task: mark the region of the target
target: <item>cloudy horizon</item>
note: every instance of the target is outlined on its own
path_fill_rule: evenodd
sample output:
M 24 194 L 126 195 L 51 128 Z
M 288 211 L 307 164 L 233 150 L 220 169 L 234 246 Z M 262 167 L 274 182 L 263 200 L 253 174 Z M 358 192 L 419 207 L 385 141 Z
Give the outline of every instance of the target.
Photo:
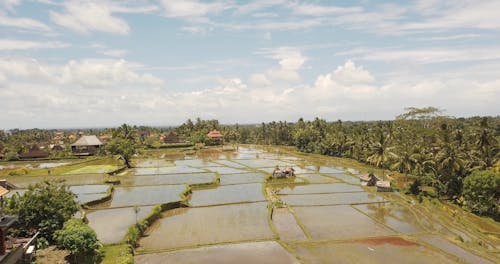
M 231 0 L 202 1 L 198 0 L 79 1 L 31 0 L 3 0 L 0 4 L 0 100 L 1 109 L 0 129 L 25 128 L 111 127 L 126 123 L 138 125 L 167 126 L 179 125 L 190 118 L 216 119 L 225 124 L 247 124 L 283 120 L 295 122 L 301 117 L 308 119 L 318 117 L 330 120 L 389 120 L 404 112 L 404 108 L 432 106 L 446 110 L 445 114 L 459 117 L 500 115 L 500 79 L 500 21 L 496 16 L 500 6 L 500 1 L 441 0 L 389 1 L 309 1 L 259 0 L 250 2 Z

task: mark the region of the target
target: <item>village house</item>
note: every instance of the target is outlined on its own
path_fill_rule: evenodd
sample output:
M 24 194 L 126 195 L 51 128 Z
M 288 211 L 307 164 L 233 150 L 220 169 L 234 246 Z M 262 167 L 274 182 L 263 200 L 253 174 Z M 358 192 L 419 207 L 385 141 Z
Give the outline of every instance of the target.
M 162 140 L 164 144 L 172 144 L 181 143 L 181 140 L 178 135 L 175 132 L 171 132 L 165 136 L 162 136 L 161 140 Z
M 219 131 L 214 129 L 215 130 L 210 131 L 207 135 L 211 140 L 213 145 L 219 145 L 223 144 L 223 136 Z
M 20 154 L 19 157 L 21 159 L 33 159 L 46 158 L 49 156 L 48 152 L 45 151 L 37 145 L 32 145 L 28 150 Z
M 71 150 L 74 156 L 88 156 L 95 155 L 104 145 L 104 144 L 97 136 L 93 135 L 88 135 L 90 136 L 81 136 L 76 142 L 71 145 Z

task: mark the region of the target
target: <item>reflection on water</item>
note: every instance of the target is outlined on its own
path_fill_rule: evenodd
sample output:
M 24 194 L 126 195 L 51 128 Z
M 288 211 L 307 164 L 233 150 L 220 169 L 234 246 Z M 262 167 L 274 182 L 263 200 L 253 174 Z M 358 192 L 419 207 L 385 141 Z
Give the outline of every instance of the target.
M 86 216 L 89 222 L 89 224 L 96 232 L 98 238 L 102 243 L 106 244 L 119 243 L 124 239 L 128 228 L 136 223 L 136 219 L 139 221 L 147 216 L 152 210 L 153 206 L 140 206 L 137 211 L 132 207 L 119 208 L 98 210 L 87 212 Z
M 218 188 L 199 190 L 194 190 L 191 198 L 189 202 L 190 206 L 203 206 L 234 203 L 249 202 L 265 201 L 266 199 L 262 192 L 262 185 L 259 183 L 251 183 L 249 184 L 229 185 L 216 187 Z
M 273 237 L 273 233 L 270 228 L 267 219 L 267 203 L 251 203 L 249 204 L 244 204 L 217 206 L 197 208 L 183 208 L 175 209 L 164 214 L 162 219 L 156 222 L 154 226 L 149 230 L 147 236 L 140 240 L 141 249 L 164 249 L 207 244 L 226 242 L 246 241 L 260 239 L 269 239 Z
M 180 195 L 187 187 L 183 185 L 162 185 L 158 186 L 147 186 L 125 187 L 115 187 L 114 190 L 113 197 L 108 207 L 119 207 L 141 205 L 150 205 L 161 204 L 171 202 L 180 201 Z

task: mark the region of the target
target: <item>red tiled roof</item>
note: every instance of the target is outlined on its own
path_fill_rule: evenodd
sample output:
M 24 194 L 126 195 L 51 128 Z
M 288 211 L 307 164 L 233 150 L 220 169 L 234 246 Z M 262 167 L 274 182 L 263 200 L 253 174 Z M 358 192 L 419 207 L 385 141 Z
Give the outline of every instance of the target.
M 215 130 L 211 131 L 207 134 L 208 137 L 213 138 L 218 138 L 223 137 L 219 131 Z

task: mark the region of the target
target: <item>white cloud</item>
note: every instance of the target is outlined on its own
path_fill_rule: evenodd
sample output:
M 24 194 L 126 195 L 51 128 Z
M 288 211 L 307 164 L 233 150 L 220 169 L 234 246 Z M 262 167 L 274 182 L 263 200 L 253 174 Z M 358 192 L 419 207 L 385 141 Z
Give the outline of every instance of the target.
M 90 2 L 72 1 L 65 4 L 65 13 L 59 13 L 54 11 L 50 11 L 50 17 L 53 22 L 59 25 L 81 33 L 87 33 L 93 31 L 97 31 L 123 35 L 128 34 L 130 30 L 129 26 L 125 20 L 113 16 L 111 8 L 103 2 Z
M 264 74 L 267 80 L 279 80 L 287 82 L 296 82 L 301 80 L 301 77 L 298 71 L 299 71 L 307 60 L 307 57 L 304 56 L 298 48 L 290 47 L 280 47 L 273 49 L 262 49 L 256 53 L 278 61 L 279 67 L 274 67 L 267 70 Z
M 60 42 L 44 42 L 30 41 L 11 39 L 0 39 L 0 50 L 19 50 L 38 49 L 61 48 L 69 47 L 70 45 L 66 43 Z
M 363 11 L 363 8 L 357 6 L 349 7 L 345 7 L 329 5 L 320 5 L 308 3 L 299 3 L 295 2 L 288 5 L 288 7 L 292 9 L 292 11 L 296 14 L 314 16 L 320 16 L 340 14 L 344 14 L 355 13 Z
M 461 62 L 482 61 L 495 60 L 500 59 L 500 48 L 494 47 L 468 48 L 451 48 L 438 47 L 436 48 L 418 48 L 396 49 L 383 49 L 357 48 L 350 50 L 336 53 L 336 55 L 352 55 L 357 57 L 358 59 L 374 61 L 393 62 L 410 62 L 420 64 L 425 64 L 451 62 Z
M 178 17 L 182 18 L 199 17 L 203 17 L 210 14 L 217 13 L 230 8 L 229 4 L 226 2 L 215 1 L 215 2 L 208 3 L 195 0 L 162 0 L 162 6 L 164 7 L 165 15 L 169 17 Z
M 11 17 L 4 15 L 0 12 L 0 25 L 4 26 L 11 27 L 28 30 L 43 32 L 50 32 L 51 28 L 45 24 L 36 20 L 28 18 L 19 18 Z
M 121 49 L 105 49 L 107 50 L 98 51 L 98 53 L 108 56 L 113 57 L 124 57 L 128 52 L 127 50 Z
M 265 83 L 267 76 L 262 74 L 250 76 L 248 84 L 237 78 L 218 78 L 217 83 L 213 88 L 194 91 L 170 92 L 164 88 L 164 82 L 156 77 L 135 71 L 130 64 L 122 60 L 89 60 L 71 61 L 63 65 L 45 64 L 32 60 L 1 60 L 0 65 L 0 101 L 6 114 L 2 125 L 10 127 L 59 126 L 112 126 L 124 123 L 161 125 L 178 124 L 193 117 L 215 118 L 225 123 L 251 123 L 276 120 L 296 120 L 300 117 L 311 118 L 318 116 L 331 120 L 340 118 L 352 120 L 367 119 L 391 119 L 408 106 L 434 106 L 446 109 L 448 114 L 456 115 L 491 114 L 500 112 L 500 106 L 494 102 L 500 91 L 500 78 L 484 81 L 473 81 L 461 78 L 430 78 L 413 81 L 403 80 L 386 80 L 381 84 L 377 84 L 372 73 L 349 60 L 328 73 L 318 75 L 312 84 L 292 87 L 286 85 L 269 88 Z
M 11 77 L 24 79 L 26 82 L 41 81 L 48 85 L 66 85 L 91 88 L 100 87 L 113 87 L 122 86 L 131 87 L 135 85 L 144 85 L 157 86 L 164 85 L 162 80 L 148 73 L 141 74 L 133 70 L 132 64 L 128 63 L 124 60 L 106 60 L 100 59 L 70 60 L 67 64 L 63 65 L 44 64 L 32 59 L 5 59 L 0 61 L 0 73 L 8 78 Z
M 21 4 L 21 0 L 3 0 L 0 4 L 1 5 L 7 10 L 12 12 L 13 10 L 14 12 L 15 7 Z

